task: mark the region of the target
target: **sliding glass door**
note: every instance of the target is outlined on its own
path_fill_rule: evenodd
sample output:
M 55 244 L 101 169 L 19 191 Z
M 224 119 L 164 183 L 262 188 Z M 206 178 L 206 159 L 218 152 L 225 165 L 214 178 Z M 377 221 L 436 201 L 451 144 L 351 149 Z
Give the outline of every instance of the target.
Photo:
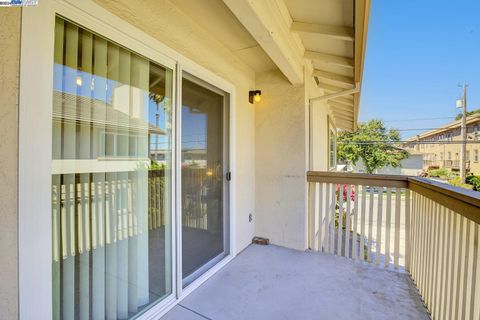
M 74 24 L 57 17 L 55 31 L 52 153 L 52 191 L 53 319 L 128 319 L 172 293 L 172 226 L 171 222 L 172 206 L 172 71 Z
M 128 319 L 136 316 L 174 293 L 172 269 L 176 261 L 181 261 L 182 272 L 177 275 L 185 287 L 229 254 L 228 167 L 228 93 L 186 73 L 182 75 L 181 133 L 181 170 L 175 174 L 180 180 L 174 180 L 174 135 L 173 70 L 58 16 L 55 21 L 54 72 L 52 118 L 52 173 L 51 194 L 52 216 L 52 307 L 54 319 Z M 177 212 L 181 237 L 181 257 L 173 256 L 172 218 L 173 180 L 181 182 L 181 193 L 174 196 L 181 201 L 181 209 Z
M 181 190 L 182 210 L 181 215 L 182 255 L 182 266 L 183 286 L 186 286 L 223 258 L 229 253 L 228 216 L 228 189 L 227 185 L 228 157 L 228 94 L 188 74 L 184 73 L 182 78 L 181 153 L 182 168 L 181 173 L 182 186 Z

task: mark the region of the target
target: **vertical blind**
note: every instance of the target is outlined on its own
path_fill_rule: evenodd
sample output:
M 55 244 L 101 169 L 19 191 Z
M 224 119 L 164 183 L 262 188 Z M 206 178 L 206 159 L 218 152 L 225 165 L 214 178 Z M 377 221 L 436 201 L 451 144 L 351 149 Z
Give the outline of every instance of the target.
M 52 152 L 52 191 L 53 311 L 54 319 L 127 319 L 137 314 L 153 303 L 171 293 L 171 196 L 171 123 L 172 71 L 151 62 L 147 59 L 57 16 L 55 34 Z

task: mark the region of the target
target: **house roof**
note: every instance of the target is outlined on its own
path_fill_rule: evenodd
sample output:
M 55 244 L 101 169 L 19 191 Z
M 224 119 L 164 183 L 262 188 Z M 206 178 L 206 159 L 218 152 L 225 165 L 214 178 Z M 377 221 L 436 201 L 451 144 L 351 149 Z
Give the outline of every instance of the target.
M 415 141 L 448 131 L 452 129 L 459 128 L 461 127 L 461 120 L 456 120 L 438 128 L 433 130 L 430 130 L 420 134 L 407 139 L 407 142 L 411 142 Z M 474 115 L 467 116 L 466 122 L 468 126 L 469 123 L 470 124 L 480 121 L 480 114 L 472 114 Z
M 163 135 L 167 135 L 164 130 L 150 123 L 146 120 L 140 117 L 134 117 L 118 109 L 111 104 L 101 100 L 83 96 L 75 95 L 64 92 L 54 91 L 53 98 L 53 119 L 58 120 L 74 122 L 82 122 L 91 123 L 98 126 L 103 126 L 107 129 L 119 129 L 142 132 L 147 132 Z

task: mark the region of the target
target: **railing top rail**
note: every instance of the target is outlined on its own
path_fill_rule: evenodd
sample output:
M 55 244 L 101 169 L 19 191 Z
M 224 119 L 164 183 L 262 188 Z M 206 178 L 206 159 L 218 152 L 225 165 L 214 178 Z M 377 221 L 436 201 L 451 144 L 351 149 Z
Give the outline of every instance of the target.
M 480 193 L 473 191 L 430 180 L 430 179 L 415 177 L 408 177 L 408 188 L 460 214 L 477 223 L 480 223 Z
M 419 177 L 393 175 L 352 173 L 344 172 L 309 171 L 307 174 L 307 182 L 343 184 L 360 185 L 383 187 L 394 187 L 407 188 L 432 200 L 462 215 L 475 222 L 480 224 L 480 193 Z
M 394 175 L 371 174 L 340 172 L 312 171 L 307 171 L 307 182 L 332 183 L 342 184 L 363 185 L 379 187 L 395 187 L 406 188 L 408 185 L 408 176 Z

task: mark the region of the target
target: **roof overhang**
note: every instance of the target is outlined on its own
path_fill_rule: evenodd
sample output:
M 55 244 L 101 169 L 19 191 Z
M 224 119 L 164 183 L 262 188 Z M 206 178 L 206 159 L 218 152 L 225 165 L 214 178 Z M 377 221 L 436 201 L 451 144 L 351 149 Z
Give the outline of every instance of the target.
M 300 85 L 304 83 L 304 70 L 310 70 L 316 84 L 326 97 L 336 123 L 339 128 L 347 130 L 354 130 L 357 124 L 359 104 L 366 44 L 369 14 L 370 10 L 370 0 L 222 0 L 263 49 L 279 69 L 293 85 Z M 337 107 L 341 103 L 342 108 Z

